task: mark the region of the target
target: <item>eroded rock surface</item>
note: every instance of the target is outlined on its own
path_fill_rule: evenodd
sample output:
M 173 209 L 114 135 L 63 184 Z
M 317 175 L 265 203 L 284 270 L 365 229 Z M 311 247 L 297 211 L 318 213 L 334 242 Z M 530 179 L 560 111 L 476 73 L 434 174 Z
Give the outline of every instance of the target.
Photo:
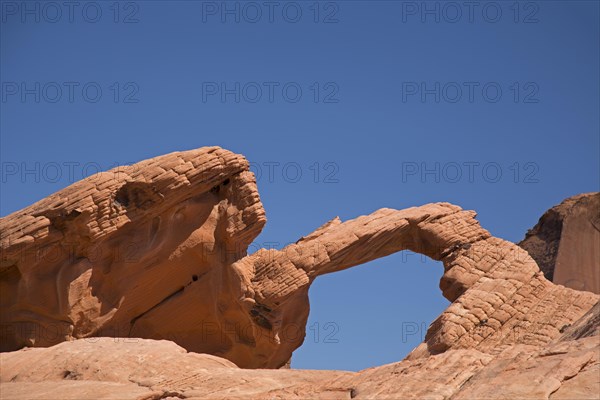
M 0 269 L 2 350 L 9 351 L 26 346 L 43 347 L 74 339 L 102 336 L 169 339 L 191 352 L 214 354 L 245 368 L 279 368 L 288 361 L 293 350 L 302 344 L 309 310 L 308 289 L 315 278 L 403 250 L 412 250 L 443 262 L 445 271 L 439 285 L 445 297 L 453 302 L 430 326 L 424 343 L 409 355 L 407 363 L 431 362 L 451 350 L 475 350 L 489 361 L 516 345 L 527 346 L 530 354 L 548 345 L 599 302 L 599 295 L 566 288 L 548 281 L 528 253 L 516 244 L 491 236 L 475 219 L 476 213 L 444 202 L 401 210 L 385 209 L 344 222 L 336 218 L 282 250 L 260 250 L 246 257 L 246 249 L 265 224 L 265 216 L 248 163 L 242 156 L 214 147 L 166 155 L 85 179 L 27 208 L 0 219 L 2 258 Z
M 537 263 L 547 278 L 555 283 L 579 290 L 590 291 L 600 295 L 600 192 L 577 195 L 569 198 L 544 213 L 537 224 L 527 234 L 525 238 L 519 245 L 528 251 Z
M 74 184 L 29 207 L 0 219 L 0 243 L 2 254 L 0 268 L 1 344 L 3 352 L 27 346 L 50 346 L 69 339 L 99 336 L 169 338 L 190 350 L 220 355 L 241 364 L 257 355 L 257 348 L 235 344 L 230 333 L 222 327 L 231 320 L 248 326 L 252 320 L 238 302 L 237 288 L 231 287 L 231 263 L 245 255 L 247 247 L 261 230 L 266 221 L 253 176 L 244 157 L 215 147 L 166 155 L 96 175 Z

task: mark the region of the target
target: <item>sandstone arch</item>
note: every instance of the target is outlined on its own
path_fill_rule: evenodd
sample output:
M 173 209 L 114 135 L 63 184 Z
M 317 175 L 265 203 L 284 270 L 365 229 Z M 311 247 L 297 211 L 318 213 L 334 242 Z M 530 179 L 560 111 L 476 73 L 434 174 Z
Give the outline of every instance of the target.
M 373 214 L 342 223 L 338 220 L 333 220 L 299 242 L 280 251 L 262 250 L 239 261 L 233 266 L 240 271 L 252 271 L 243 283 L 249 308 L 255 302 L 272 310 L 268 315 L 274 320 L 273 326 L 285 326 L 295 307 L 286 308 L 286 304 L 296 303 L 305 297 L 309 284 L 319 275 L 345 269 L 402 250 L 412 250 L 443 262 L 445 271 L 440 283 L 444 296 L 453 303 L 430 326 L 424 343 L 409 356 L 413 358 L 442 352 L 452 348 L 476 348 L 481 351 L 492 352 L 499 351 L 504 346 L 518 343 L 537 346 L 547 343 L 561 334 L 561 329 L 579 318 L 598 301 L 598 296 L 591 293 L 571 290 L 547 281 L 527 252 L 512 243 L 493 237 L 476 222 L 475 213 L 447 203 L 438 203 L 402 210 L 381 209 Z
M 496 238 L 479 226 L 474 213 L 444 202 L 401 210 L 383 209 L 347 222 L 334 219 L 281 251 L 264 249 L 246 257 L 246 249 L 267 221 L 248 163 L 242 156 L 214 147 L 166 155 L 87 178 L 35 204 L 0 220 L 0 291 L 2 351 L 13 350 L 25 346 L 49 346 L 68 339 L 95 336 L 126 336 L 172 340 L 189 350 L 222 356 L 242 367 L 276 368 L 284 364 L 302 341 L 309 308 L 308 287 L 320 275 L 338 271 L 402 250 L 412 250 L 443 262 L 445 272 L 439 285 L 445 297 L 453 303 L 430 325 L 425 342 L 408 356 L 413 359 L 454 349 L 475 347 L 482 352 L 494 353 L 513 343 L 540 346 L 559 336 L 564 327 L 580 318 L 600 299 L 598 295 L 568 289 L 547 281 L 527 252 L 512 243 Z M 300 334 L 290 335 L 290 328 L 300 329 Z

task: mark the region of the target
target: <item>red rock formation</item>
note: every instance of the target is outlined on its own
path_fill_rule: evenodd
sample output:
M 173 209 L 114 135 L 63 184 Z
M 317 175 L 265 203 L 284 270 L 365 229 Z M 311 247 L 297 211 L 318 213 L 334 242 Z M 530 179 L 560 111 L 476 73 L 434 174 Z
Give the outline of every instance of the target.
M 343 223 L 336 219 L 282 250 L 262 250 L 244 258 L 233 265 L 241 278 L 245 296 L 244 302 L 266 320 L 272 332 L 285 334 L 285 326 L 299 321 L 298 312 L 303 312 L 309 285 L 319 275 L 337 271 L 406 249 L 421 253 L 443 262 L 445 270 L 440 286 L 445 297 L 453 302 L 431 325 L 426 336 L 426 342 L 409 356 L 413 359 L 443 352 L 449 349 L 472 348 L 492 353 L 514 344 L 541 346 L 560 336 L 562 327 L 571 324 L 598 302 L 599 296 L 558 286 L 546 280 L 535 263 L 524 250 L 512 243 L 493 237 L 476 222 L 474 213 L 446 203 L 438 203 L 398 211 L 386 209 Z M 281 353 L 279 360 L 288 356 L 297 344 L 287 341 L 276 350 L 275 356 Z M 303 327 L 307 319 L 304 314 L 300 320 Z
M 254 349 L 233 344 L 229 334 L 222 328 L 226 321 L 251 321 L 250 316 L 239 306 L 235 288 L 230 287 L 230 264 L 246 254 L 246 248 L 261 230 L 266 220 L 253 177 L 243 157 L 218 148 L 204 148 L 197 150 L 166 155 L 87 178 L 35 204 L 0 220 L 1 262 L 0 266 L 1 344 L 3 351 L 29 346 L 49 346 L 69 339 L 102 336 L 169 338 L 191 350 L 222 355 L 237 361 L 254 356 Z
M 169 154 L 83 180 L 27 208 L 0 219 L 2 259 L 0 267 L 2 350 L 15 350 L 24 346 L 50 346 L 65 340 L 98 336 L 134 337 L 171 340 L 190 351 L 213 354 L 247 368 L 276 368 L 285 364 L 294 349 L 302 344 L 309 308 L 307 290 L 317 276 L 342 270 L 407 248 L 443 262 L 445 270 L 440 286 L 445 297 L 454 303 L 429 327 L 425 343 L 413 351 L 406 362 L 417 363 L 450 350 L 475 349 L 490 360 L 516 345 L 528 346 L 530 353 L 551 343 L 598 302 L 600 296 L 555 285 L 545 279 L 534 260 L 517 245 L 494 237 L 478 225 L 474 213 L 444 202 L 401 210 L 385 209 L 348 221 L 333 220 L 281 251 L 264 249 L 245 257 L 247 248 L 266 222 L 249 165 L 243 157 L 218 148 L 204 148 L 192 151 Z
M 579 290 L 590 291 L 600 295 L 600 192 L 577 195 L 569 198 L 547 211 L 540 219 L 536 226 L 528 232 L 525 239 L 519 243 L 535 260 L 547 278 L 555 283 Z

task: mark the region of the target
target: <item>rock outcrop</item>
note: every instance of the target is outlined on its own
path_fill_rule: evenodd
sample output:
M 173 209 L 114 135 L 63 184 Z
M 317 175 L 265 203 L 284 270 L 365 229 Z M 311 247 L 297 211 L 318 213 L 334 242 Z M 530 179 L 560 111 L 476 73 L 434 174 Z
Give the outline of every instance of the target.
M 547 211 L 519 244 L 523 248 L 531 255 L 547 278 L 555 283 L 579 290 L 590 291 L 600 295 L 600 193 L 596 192 L 573 196 Z
M 282 250 L 261 250 L 247 256 L 247 248 L 267 221 L 248 162 L 239 155 L 214 147 L 166 155 L 87 178 L 29 207 L 1 219 L 0 314 L 2 351 L 12 351 L 25 347 L 46 347 L 73 340 L 106 336 L 122 338 L 169 339 L 188 351 L 222 357 L 244 368 L 279 368 L 288 361 L 293 350 L 302 344 L 309 310 L 308 287 L 318 276 L 338 271 L 403 250 L 412 250 L 443 262 L 444 272 L 439 288 L 452 303 L 430 326 L 424 343 L 415 349 L 401 365 L 408 367 L 470 361 L 479 367 L 500 359 L 518 358 L 517 349 L 526 349 L 529 356 L 544 351 L 597 304 L 600 296 L 560 286 L 548 281 L 528 252 L 510 242 L 494 237 L 478 224 L 475 213 L 447 203 L 428 204 L 403 210 L 384 209 L 344 222 L 336 218 Z M 389 374 L 405 374 L 390 368 Z
M 251 317 L 239 302 L 238 288 L 230 286 L 234 281 L 230 264 L 245 255 L 248 246 L 261 230 L 266 220 L 253 176 L 244 157 L 214 147 L 166 155 L 89 177 L 31 206 L 0 219 L 0 294 L 1 351 L 13 350 L 26 346 L 50 346 L 66 340 L 96 336 L 163 338 L 171 339 L 189 350 L 220 355 L 242 365 L 255 358 L 256 348 L 234 343 L 226 325 L 229 321 L 251 325 Z

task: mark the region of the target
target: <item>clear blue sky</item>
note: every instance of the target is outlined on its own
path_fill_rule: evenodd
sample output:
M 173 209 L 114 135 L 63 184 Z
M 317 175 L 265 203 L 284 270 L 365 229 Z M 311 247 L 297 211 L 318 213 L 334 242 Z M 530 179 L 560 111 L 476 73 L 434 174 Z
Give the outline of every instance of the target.
M 2 182 L 0 216 L 10 214 L 96 171 L 178 150 L 217 145 L 245 155 L 252 162 L 269 222 L 257 241 L 258 246 L 290 243 L 338 214 L 344 220 L 384 207 L 401 208 L 444 200 L 478 212 L 481 224 L 497 236 L 518 242 L 546 209 L 572 194 L 599 190 L 599 5 L 598 1 L 478 2 L 471 9 L 462 2 L 345 1 L 247 2 L 153 1 L 120 2 L 102 1 L 65 5 L 61 2 L 2 2 L 1 7 L 1 140 Z M 447 305 L 438 288 L 442 265 L 411 254 L 397 254 L 348 271 L 318 278 L 310 291 L 311 311 L 306 343 L 294 353 L 293 367 L 355 370 L 400 360 L 421 341 L 423 332 L 411 333 L 415 327 L 427 326 Z

